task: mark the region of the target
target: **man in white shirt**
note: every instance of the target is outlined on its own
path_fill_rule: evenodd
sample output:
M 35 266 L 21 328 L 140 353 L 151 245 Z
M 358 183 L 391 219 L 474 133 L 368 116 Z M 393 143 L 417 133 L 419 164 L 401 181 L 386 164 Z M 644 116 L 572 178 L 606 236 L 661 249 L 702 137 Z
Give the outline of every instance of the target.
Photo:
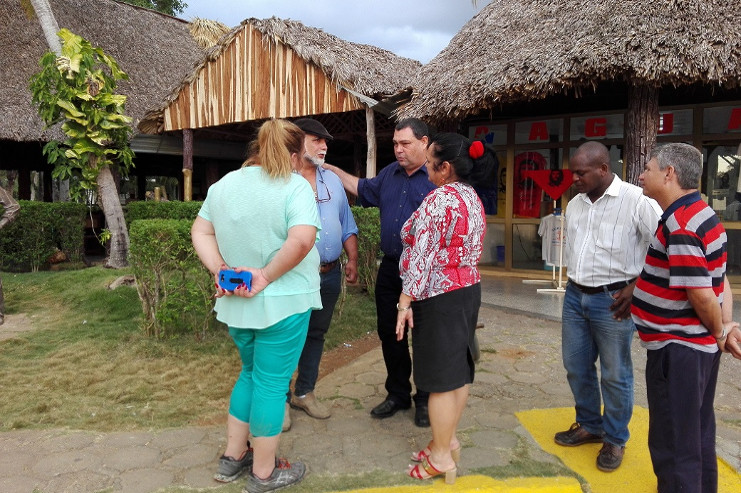
M 562 358 L 571 390 L 575 400 L 576 421 L 569 430 L 555 433 L 555 442 L 564 446 L 575 446 L 602 441 L 603 445 L 597 457 L 597 468 L 608 473 L 620 467 L 629 435 L 628 426 L 633 410 L 633 371 L 630 346 L 636 329 L 629 313 L 635 281 L 642 269 L 648 245 L 656 229 L 661 212 L 657 203 L 643 194 L 641 188 L 623 181 L 611 172 L 609 150 L 601 143 L 592 141 L 581 145 L 570 160 L 569 167 L 573 174 L 573 184 L 578 193 L 569 203 L 566 210 L 567 223 L 565 253 L 569 281 L 566 289 L 562 317 Z M 595 365 L 598 357 L 600 361 L 600 378 Z

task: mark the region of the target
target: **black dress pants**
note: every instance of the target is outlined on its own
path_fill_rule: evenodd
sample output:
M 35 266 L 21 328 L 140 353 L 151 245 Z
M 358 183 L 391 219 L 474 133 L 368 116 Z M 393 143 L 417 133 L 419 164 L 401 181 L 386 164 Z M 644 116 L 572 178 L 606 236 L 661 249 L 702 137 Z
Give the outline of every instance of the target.
M 412 383 L 411 385 L 412 363 L 408 340 L 408 330 L 405 331 L 404 336 L 401 341 L 396 340 L 397 305 L 402 289 L 402 282 L 399 273 L 399 260 L 388 256 L 384 256 L 380 265 L 377 277 L 375 293 L 377 316 L 377 330 L 382 347 L 382 351 L 387 372 L 385 386 L 389 399 L 404 407 L 409 407 L 411 403 Z M 414 399 L 416 406 L 426 406 L 430 394 L 418 389 Z
M 660 349 L 648 351 L 646 369 L 647 396 L 649 407 L 649 430 L 648 443 L 654 471 L 657 477 L 658 493 L 672 493 L 680 491 L 690 493 L 716 493 L 718 488 L 717 461 L 715 447 L 715 432 L 714 397 L 721 353 L 707 353 L 676 343 L 671 343 Z

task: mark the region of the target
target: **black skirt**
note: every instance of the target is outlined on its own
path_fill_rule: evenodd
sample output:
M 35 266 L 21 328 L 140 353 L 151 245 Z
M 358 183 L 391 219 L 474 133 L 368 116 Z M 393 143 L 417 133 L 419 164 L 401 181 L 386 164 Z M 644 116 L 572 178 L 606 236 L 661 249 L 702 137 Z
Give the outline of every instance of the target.
M 413 376 L 416 387 L 424 391 L 437 393 L 455 390 L 473 382 L 475 368 L 472 353 L 475 331 L 481 300 L 481 283 L 445 293 L 423 300 L 412 302 L 414 328 L 411 330 L 413 355 Z

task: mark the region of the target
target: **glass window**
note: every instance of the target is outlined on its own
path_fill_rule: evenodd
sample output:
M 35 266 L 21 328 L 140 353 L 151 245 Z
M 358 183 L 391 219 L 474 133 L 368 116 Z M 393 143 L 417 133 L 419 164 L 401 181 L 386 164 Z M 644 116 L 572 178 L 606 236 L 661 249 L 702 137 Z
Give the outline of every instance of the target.
M 504 224 L 498 224 L 488 223 L 487 230 L 484 240 L 480 263 L 490 265 L 505 266 L 505 233 Z
M 722 107 L 711 107 L 703 109 L 703 132 L 707 134 L 741 133 L 741 106 L 724 106 Z
M 619 114 L 588 116 L 580 117 L 572 117 L 570 125 L 570 137 L 572 141 L 578 141 L 584 139 L 590 140 L 603 139 L 616 139 L 623 138 L 624 114 L 619 112 Z
M 480 125 L 470 126 L 468 138 L 474 140 L 482 140 L 490 144 L 497 146 L 502 145 L 506 145 L 507 141 L 507 124 L 502 124 L 500 125 Z
M 504 217 L 506 208 L 506 151 L 500 151 L 496 153 L 498 162 L 498 168 L 495 174 L 495 181 L 492 187 L 488 188 L 482 187 L 475 187 L 476 191 L 484 206 L 485 212 L 488 215 L 498 217 Z
M 549 178 L 549 171 L 561 169 L 562 149 L 541 149 L 539 150 L 523 151 L 516 154 L 514 158 L 514 172 L 513 211 L 514 217 L 527 217 L 538 218 L 548 214 L 552 211 L 553 197 L 549 197 L 544 191 L 542 185 L 537 182 L 538 178 L 533 176 L 532 172 L 543 172 L 542 179 Z
M 539 226 L 535 224 L 518 224 L 516 222 L 513 226 L 513 267 L 517 269 L 533 269 L 542 270 L 546 267 L 542 257 L 541 238 L 538 234 L 538 230 Z
M 700 189 L 707 196 L 707 202 L 716 212 L 723 221 L 741 221 L 741 181 L 739 181 L 739 169 L 741 165 L 741 146 L 715 145 L 707 144 L 703 149 L 704 165 L 706 172 L 704 186 Z
M 515 132 L 515 144 L 539 144 L 553 142 L 561 142 L 563 139 L 563 119 L 527 121 L 516 123 Z
M 659 121 L 657 132 L 658 137 L 664 136 L 681 135 L 689 135 L 693 133 L 693 109 L 686 109 L 684 110 L 675 110 L 661 111 Z

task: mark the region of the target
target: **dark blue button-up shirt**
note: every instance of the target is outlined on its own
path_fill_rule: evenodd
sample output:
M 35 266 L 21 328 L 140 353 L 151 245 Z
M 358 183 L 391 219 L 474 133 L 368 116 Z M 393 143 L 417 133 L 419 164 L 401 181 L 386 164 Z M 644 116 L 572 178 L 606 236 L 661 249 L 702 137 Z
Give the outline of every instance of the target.
M 403 249 L 400 237 L 400 229 L 406 221 L 419 206 L 428 193 L 436 187 L 429 181 L 426 167 L 422 166 L 410 176 L 396 161 L 383 168 L 376 177 L 367 179 L 360 179 L 358 183 L 358 204 L 364 207 L 379 207 L 380 215 L 381 241 L 381 250 L 387 255 L 396 258 L 400 257 Z

